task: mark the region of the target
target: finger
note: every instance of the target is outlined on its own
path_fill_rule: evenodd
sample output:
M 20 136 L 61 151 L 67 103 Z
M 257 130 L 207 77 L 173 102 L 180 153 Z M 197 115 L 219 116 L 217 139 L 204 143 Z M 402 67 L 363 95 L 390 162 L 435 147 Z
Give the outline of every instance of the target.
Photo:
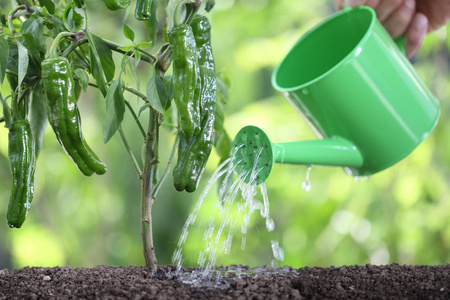
M 377 17 L 380 22 L 384 22 L 395 10 L 402 5 L 404 1 L 402 0 L 381 0 L 379 4 L 375 9 L 377 16 Z
M 355 7 L 360 5 L 364 5 L 367 1 L 368 0 L 345 0 L 346 3 L 351 7 Z
M 364 5 L 368 6 L 374 9 L 380 4 L 381 0 L 367 0 L 365 4 Z
M 385 28 L 392 37 L 396 38 L 405 32 L 409 26 L 414 16 L 415 12 L 415 0 L 405 0 L 401 6 L 396 10 L 382 23 Z
M 339 10 L 343 9 L 344 3 L 350 6 L 351 7 L 355 7 L 361 5 L 365 5 L 374 8 L 380 3 L 380 0 L 336 0 L 335 3 L 335 7 L 338 11 Z
M 405 37 L 405 42 L 406 56 L 409 58 L 416 54 L 423 42 L 427 33 L 428 29 L 428 20 L 425 15 L 421 13 L 417 13 L 414 17 L 410 25 L 405 34 L 404 39 Z
M 431 31 L 436 30 L 450 21 L 449 17 L 450 15 L 450 1 L 446 0 L 447 1 L 436 1 L 438 0 L 431 1 L 421 0 L 417 0 L 417 12 L 421 12 L 427 17 L 428 21 L 428 30 Z
M 344 0 L 335 0 L 335 6 L 336 10 L 342 10 L 343 8 Z

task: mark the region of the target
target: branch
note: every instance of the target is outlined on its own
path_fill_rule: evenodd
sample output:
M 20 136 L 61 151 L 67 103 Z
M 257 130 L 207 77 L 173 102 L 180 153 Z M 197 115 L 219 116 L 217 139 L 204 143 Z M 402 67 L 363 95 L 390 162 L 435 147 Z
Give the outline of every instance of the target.
M 76 40 L 68 47 L 67 47 L 61 55 L 61 56 L 66 57 L 73 51 L 78 47 L 88 42 L 88 39 L 86 38 L 82 38 L 78 40 Z
M 138 118 L 138 117 L 132 107 L 130 103 L 126 100 L 125 99 L 125 103 L 128 109 L 132 115 L 134 119 L 135 120 L 138 127 L 144 138 L 144 139 L 146 138 L 146 134 L 144 129 Z
M 126 149 L 134 167 L 137 173 L 138 177 L 138 178 L 142 178 L 142 172 L 136 159 L 132 151 L 132 149 L 128 142 L 124 133 L 122 129 L 121 124 L 118 129 L 119 132 L 123 143 Z
M 149 100 L 146 95 L 135 89 L 131 87 L 122 85 L 124 86 L 122 87 L 127 91 L 137 96 L 147 103 L 149 103 Z
M 156 197 L 170 170 L 170 167 L 174 159 L 176 151 L 178 147 L 179 139 L 179 135 L 177 134 L 173 145 L 172 150 L 170 155 L 166 166 L 164 170 L 163 174 L 156 185 L 152 193 L 152 197 L 156 199 Z
M 149 101 L 146 95 L 145 95 L 139 91 L 133 88 L 128 86 L 122 85 L 123 89 L 137 96 L 143 100 L 144 102 L 149 103 Z M 92 87 L 94 87 L 98 89 L 98 85 L 90 82 L 88 85 Z
M 125 54 L 131 57 L 134 57 L 134 50 L 126 51 L 119 49 L 122 45 L 116 43 L 105 39 L 103 39 L 103 42 L 113 51 L 123 54 Z M 143 61 L 150 62 L 148 63 L 152 64 L 156 62 L 156 58 L 154 56 L 139 48 L 135 48 L 142 54 L 141 59 Z
M 16 18 L 15 13 L 21 10 L 25 10 L 26 12 L 26 6 L 24 5 L 20 5 L 12 9 L 8 15 L 7 21 L 8 23 L 9 31 L 13 34 L 15 34 L 16 33 L 15 28 L 13 23 L 13 19 Z

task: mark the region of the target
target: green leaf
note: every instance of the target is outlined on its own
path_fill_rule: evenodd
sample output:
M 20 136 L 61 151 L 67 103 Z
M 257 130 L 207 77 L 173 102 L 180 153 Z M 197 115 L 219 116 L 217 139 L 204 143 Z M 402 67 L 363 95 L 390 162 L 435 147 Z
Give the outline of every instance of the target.
M 166 88 L 168 94 L 169 108 L 170 106 L 170 101 L 174 98 L 173 83 L 173 75 L 166 75 L 164 78 L 164 84 Z M 168 108 L 167 106 L 166 111 Z
M 89 52 L 90 64 L 91 72 L 94 78 L 95 79 L 99 89 L 103 96 L 106 96 L 107 92 L 107 86 L 102 64 L 97 49 L 96 44 L 94 40 L 94 36 L 88 31 L 86 33 L 86 37 L 88 38 L 89 44 Z
M 118 47 L 118 49 L 123 51 L 128 52 L 134 49 L 136 47 L 133 45 L 126 45 L 128 46 L 124 46 Z
M 29 116 L 30 114 L 30 123 L 33 136 L 35 140 L 35 151 L 37 157 L 41 148 L 43 139 L 44 132 L 47 124 L 46 101 L 45 95 L 42 90 L 42 87 L 39 83 L 32 92 L 31 102 Z
M 75 3 L 78 8 L 82 8 L 85 4 L 85 0 L 74 0 Z
M 214 142 L 213 142 L 217 155 L 223 159 L 229 158 L 231 150 L 232 142 L 229 136 L 223 127 L 220 132 L 216 130 L 214 137 Z
M 8 44 L 6 40 L 3 36 L 0 36 L 0 85 L 3 84 L 4 79 L 5 77 L 6 71 L 9 55 L 9 48 Z
M 224 81 L 220 78 L 218 76 L 216 81 L 217 83 L 217 101 L 218 99 L 221 103 L 226 104 L 228 101 L 229 100 L 228 87 L 225 81 Z
M 137 46 L 138 48 L 143 49 L 149 48 L 153 43 L 151 42 L 140 42 L 142 43 L 138 43 Z
M 123 91 L 121 83 L 120 78 L 119 78 L 112 81 L 105 98 L 106 102 L 107 123 L 104 126 L 104 142 L 107 143 L 116 132 L 120 125 L 123 119 L 125 110 L 125 100 L 123 96 Z
M 135 68 L 137 68 L 141 59 L 141 53 L 139 51 L 135 50 L 134 54 L 135 62 Z
M 39 0 L 40 7 L 41 6 L 42 6 L 46 8 L 50 14 L 54 14 L 55 10 L 55 4 L 50 0 Z
M 223 125 L 224 123 L 224 110 L 222 102 L 216 102 L 215 116 L 214 129 L 214 139 L 213 143 L 217 153 L 221 159 L 227 159 L 230 155 L 232 142 Z
M 149 81 L 147 85 L 146 93 L 149 100 L 151 106 L 156 110 L 161 113 L 165 112 L 168 100 L 168 94 L 164 84 L 160 78 L 154 72 L 153 76 Z
M 29 61 L 28 51 L 21 43 L 17 41 L 18 51 L 18 83 L 19 89 L 22 82 L 26 75 L 28 67 Z
M 103 40 L 103 39 L 97 36 L 92 34 L 93 39 L 95 43 L 98 55 L 99 55 L 102 66 L 107 82 L 113 80 L 115 72 L 115 66 L 113 58 L 111 49 L 108 46 Z
M 146 110 L 152 106 L 148 103 L 144 105 L 140 108 L 140 109 L 138 113 L 138 117 L 140 117 L 141 113 L 145 111 Z
M 25 40 L 25 44 L 31 55 L 37 62 L 39 65 L 46 52 L 45 40 L 43 38 L 43 33 L 44 27 L 43 22 L 44 22 L 43 18 L 39 17 L 32 17 L 27 20 L 22 24 L 21 33 Z
M 132 64 L 128 62 L 130 62 L 130 57 L 125 55 L 124 55 L 122 67 L 122 69 L 121 73 L 125 71 L 126 69 L 124 64 L 128 64 L 129 69 L 130 73 L 133 78 L 133 79 L 136 84 L 136 86 L 139 90 L 140 84 L 139 77 L 137 73 L 137 69 L 136 64 Z
M 123 26 L 123 32 L 126 38 L 133 42 L 134 42 L 135 37 L 135 33 L 134 32 L 129 26 L 124 23 Z
M 75 32 L 82 29 L 84 25 L 84 17 L 77 12 L 75 8 L 76 8 L 76 2 L 71 2 L 66 8 L 63 15 L 63 20 L 66 27 L 69 31 L 74 32 Z
M 74 70 L 74 74 L 78 76 L 78 81 L 82 89 L 86 92 L 87 88 L 89 84 L 89 77 L 87 73 L 84 69 L 78 68 Z
M 8 105 L 6 102 L 6 101 L 2 96 L 0 92 L 0 103 L 2 104 L 3 110 L 3 114 L 5 122 L 5 127 L 7 128 L 11 128 L 12 123 L 12 119 L 9 106 Z
M 215 115 L 214 130 L 219 131 L 225 130 L 223 129 L 224 119 L 224 110 L 222 102 L 217 101 L 216 104 L 215 111 Z

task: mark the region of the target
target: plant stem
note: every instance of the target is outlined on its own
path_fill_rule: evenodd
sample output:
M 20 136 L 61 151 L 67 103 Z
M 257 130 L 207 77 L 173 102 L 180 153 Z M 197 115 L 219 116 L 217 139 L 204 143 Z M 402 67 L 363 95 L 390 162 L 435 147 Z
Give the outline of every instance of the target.
M 136 114 L 131 105 L 126 99 L 125 102 L 125 103 L 128 109 L 132 115 L 138 127 L 144 138 L 145 140 L 146 135 L 145 131 L 140 122 L 137 115 Z
M 70 47 L 67 47 L 61 55 L 61 56 L 66 57 L 74 50 L 78 47 L 88 42 L 87 38 L 83 38 L 76 41 L 75 41 L 68 46 Z
M 10 33 L 14 34 L 16 33 L 15 28 L 13 23 L 13 19 L 16 17 L 14 16 L 16 12 L 22 9 L 26 9 L 25 5 L 20 5 L 18 6 L 9 12 L 7 20 L 8 26 Z
M 63 38 L 70 37 L 74 37 L 75 35 L 74 33 L 68 32 L 60 32 L 55 38 L 50 48 L 49 53 L 50 58 L 55 58 L 59 56 L 58 53 L 58 49 L 59 43 Z
M 157 271 L 157 261 L 155 253 L 153 241 L 152 224 L 151 211 L 155 198 L 152 196 L 153 192 L 153 184 L 155 183 L 158 158 L 159 126 L 160 126 L 158 112 L 152 108 L 150 108 L 150 113 L 149 128 L 145 142 L 145 148 L 144 169 L 142 178 L 141 195 L 141 231 L 143 247 L 143 252 L 146 266 L 151 267 L 153 271 Z
M 152 197 L 155 199 L 170 170 L 170 166 L 171 166 L 175 156 L 176 151 L 177 151 L 179 140 L 179 135 L 177 134 L 173 145 L 172 150 L 170 155 L 166 166 L 162 175 L 159 179 L 152 193 Z
M 135 89 L 131 87 L 122 85 L 124 89 L 125 90 L 137 96 L 147 103 L 149 103 L 149 101 L 146 95 Z
M 138 178 L 142 178 L 142 172 L 136 158 L 133 153 L 132 150 L 131 146 L 129 144 L 123 131 L 122 126 L 119 126 L 118 130 L 119 132 L 124 145 L 129 155 L 133 165 L 137 173 L 138 177 Z
M 149 103 L 149 101 L 146 95 L 145 95 L 139 91 L 131 87 L 122 85 L 123 89 L 137 96 L 143 100 L 144 102 Z M 99 88 L 97 84 L 89 82 L 88 86 L 89 85 L 90 86 L 98 89 Z
M 103 42 L 113 51 L 123 54 L 125 54 L 131 57 L 134 57 L 134 50 L 126 51 L 119 49 L 122 45 L 120 45 L 111 41 L 104 39 L 103 38 Z M 145 51 L 139 48 L 135 49 L 137 50 L 142 54 L 141 59 L 142 60 L 148 62 L 152 64 L 156 61 L 156 58 L 152 55 Z

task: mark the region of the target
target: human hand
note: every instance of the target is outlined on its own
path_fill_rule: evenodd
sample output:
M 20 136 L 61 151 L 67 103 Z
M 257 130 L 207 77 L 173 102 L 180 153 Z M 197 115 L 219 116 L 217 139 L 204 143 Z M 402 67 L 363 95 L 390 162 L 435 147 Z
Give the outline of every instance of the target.
M 352 7 L 362 5 L 366 5 L 374 8 L 378 18 L 392 38 L 396 38 L 403 34 L 407 58 L 415 55 L 422 44 L 427 32 L 437 29 L 450 21 L 450 0 L 335 0 L 336 9 L 342 9 L 345 3 Z

